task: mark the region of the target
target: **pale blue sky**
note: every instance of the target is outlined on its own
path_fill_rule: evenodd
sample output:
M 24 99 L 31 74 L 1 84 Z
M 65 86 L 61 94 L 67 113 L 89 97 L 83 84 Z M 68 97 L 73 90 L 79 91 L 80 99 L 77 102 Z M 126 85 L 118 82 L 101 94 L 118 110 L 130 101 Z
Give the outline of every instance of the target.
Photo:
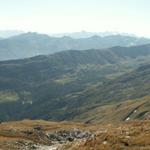
M 0 30 L 15 29 L 19 30 L 32 31 L 36 31 L 46 33 L 70 32 L 74 32 L 84 30 L 94 32 L 111 31 L 115 31 L 133 33 L 138 35 L 150 37 L 150 27 L 149 29 L 150 23 L 150 0 L 0 0 Z

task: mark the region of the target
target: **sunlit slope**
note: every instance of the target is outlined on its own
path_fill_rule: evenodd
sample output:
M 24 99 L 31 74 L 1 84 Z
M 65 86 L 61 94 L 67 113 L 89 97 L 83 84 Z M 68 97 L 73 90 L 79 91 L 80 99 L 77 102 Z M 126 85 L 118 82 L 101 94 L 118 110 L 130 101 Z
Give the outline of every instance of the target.
M 81 121 L 81 120 L 88 124 L 93 123 L 118 123 L 124 121 L 135 120 L 139 119 L 141 120 L 150 118 L 150 96 L 146 96 L 146 97 L 136 99 L 128 100 L 127 100 L 123 102 L 119 102 L 114 104 L 110 104 L 102 106 L 99 106 L 84 113 L 80 115 L 76 116 L 75 121 Z
M 96 107 L 109 104 L 142 97 L 148 95 L 150 90 L 149 88 L 150 74 L 149 60 L 150 46 L 145 44 L 144 46 L 132 47 L 127 48 L 119 47 L 115 47 L 108 50 L 97 50 L 75 51 L 65 51 L 51 55 L 45 56 L 40 56 L 27 59 L 11 61 L 6 61 L 0 62 L 0 106 L 1 120 L 10 120 L 28 118 L 36 119 L 39 118 L 54 120 L 66 120 L 71 119 Z

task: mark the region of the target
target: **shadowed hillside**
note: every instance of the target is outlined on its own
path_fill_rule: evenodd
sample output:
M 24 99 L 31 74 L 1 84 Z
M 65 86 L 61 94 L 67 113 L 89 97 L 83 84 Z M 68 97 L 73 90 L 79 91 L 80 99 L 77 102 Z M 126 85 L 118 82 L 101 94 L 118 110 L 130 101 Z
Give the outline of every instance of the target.
M 0 117 L 1 120 L 16 120 L 24 118 L 33 118 L 31 119 L 39 118 L 55 120 L 61 120 L 72 119 L 78 115 L 96 107 L 107 104 L 119 102 L 130 99 L 133 99 L 145 96 L 149 94 L 149 73 L 150 75 L 149 65 L 145 65 L 143 63 L 149 63 L 150 49 L 148 44 L 143 46 L 125 48 L 121 47 L 116 47 L 106 50 L 69 51 L 65 51 L 47 56 L 39 56 L 27 59 L 11 61 L 6 61 L 0 62 L 0 111 L 2 115 Z M 138 70 L 134 70 L 141 65 L 146 67 L 141 66 Z

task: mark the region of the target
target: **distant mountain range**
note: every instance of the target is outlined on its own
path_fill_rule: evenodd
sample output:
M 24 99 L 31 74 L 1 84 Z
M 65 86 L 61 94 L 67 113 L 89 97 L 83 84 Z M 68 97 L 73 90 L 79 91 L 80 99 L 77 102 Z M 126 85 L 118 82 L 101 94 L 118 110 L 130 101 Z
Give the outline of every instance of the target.
M 18 35 L 25 33 L 23 31 L 15 30 L 1 30 L 0 33 L 0 37 L 3 38 L 7 38 Z
M 111 109 L 118 108 L 116 110 L 117 115 L 120 110 L 126 107 L 119 107 L 121 102 L 121 106 L 127 106 L 126 101 L 132 100 L 149 96 L 150 90 L 150 45 L 141 45 L 143 46 L 125 47 L 116 47 L 99 50 L 94 50 L 94 49 L 82 51 L 75 50 L 69 51 L 64 51 L 49 55 L 43 55 L 25 59 L 18 60 L 4 61 L 0 61 L 0 119 L 1 121 L 22 119 L 27 118 L 35 119 L 40 118 L 50 120 L 83 120 L 90 123 L 89 119 L 94 120 L 94 115 L 87 115 L 92 113 L 98 114 L 96 111 L 100 110 L 102 116 L 108 109 L 104 110 L 103 105 L 106 108 L 111 105 Z M 135 105 L 131 105 L 128 110 L 124 110 L 118 120 L 124 120 L 128 117 L 130 112 Z M 144 118 L 145 113 L 142 112 L 147 111 L 146 105 L 141 111 L 142 113 L 139 117 Z M 99 119 L 99 121 L 104 121 L 107 117 L 106 115 L 103 119 Z M 110 112 L 108 116 L 112 117 Z M 138 116 L 132 118 L 138 118 Z M 96 118 L 99 117 L 95 115 Z
M 118 35 L 113 35 L 101 37 L 99 36 L 93 36 L 88 38 L 84 38 L 76 39 L 69 37 L 65 36 L 60 38 L 53 37 L 49 37 L 49 36 L 44 34 L 30 33 L 26 33 L 20 35 L 11 37 L 6 39 L 1 39 L 0 42 L 0 60 L 19 59 L 31 57 L 39 55 L 53 54 L 53 53 L 65 50 L 75 50 L 96 49 L 102 49 L 111 47 L 116 46 L 125 46 L 129 47 L 130 46 L 146 44 L 150 43 L 150 39 L 133 37 L 132 36 Z
M 63 33 L 53 34 L 49 34 L 50 36 L 57 37 L 69 36 L 69 37 L 78 39 L 83 38 L 88 38 L 94 36 L 98 36 L 102 37 L 116 35 L 128 36 L 135 37 L 135 35 L 126 33 L 112 32 L 107 31 L 105 32 L 94 32 L 80 31 L 82 32 L 77 32 L 67 33 Z
M 100 37 L 109 36 L 115 35 L 130 36 L 136 36 L 133 34 L 124 33 L 116 32 L 112 32 L 108 31 L 104 32 L 92 32 L 83 31 L 79 32 L 65 33 L 50 34 L 46 33 L 50 36 L 53 37 L 60 37 L 69 36 L 69 37 L 78 39 L 83 38 L 88 38 L 94 36 L 102 36 Z M 26 32 L 18 30 L 0 30 L 0 37 L 3 38 L 7 38 L 18 35 L 26 33 Z

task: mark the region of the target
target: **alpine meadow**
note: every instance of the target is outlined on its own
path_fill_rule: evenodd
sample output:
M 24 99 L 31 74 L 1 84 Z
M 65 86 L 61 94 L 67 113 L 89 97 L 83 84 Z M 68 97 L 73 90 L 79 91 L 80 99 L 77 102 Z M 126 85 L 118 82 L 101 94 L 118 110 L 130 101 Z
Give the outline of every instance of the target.
M 0 58 L 0 149 L 3 150 L 150 150 L 150 33 L 149 29 L 150 21 L 146 18 L 150 17 L 149 2 L 146 0 L 132 1 L 128 0 L 120 2 L 119 0 L 60 0 L 15 0 L 7 1 L 0 1 Z

